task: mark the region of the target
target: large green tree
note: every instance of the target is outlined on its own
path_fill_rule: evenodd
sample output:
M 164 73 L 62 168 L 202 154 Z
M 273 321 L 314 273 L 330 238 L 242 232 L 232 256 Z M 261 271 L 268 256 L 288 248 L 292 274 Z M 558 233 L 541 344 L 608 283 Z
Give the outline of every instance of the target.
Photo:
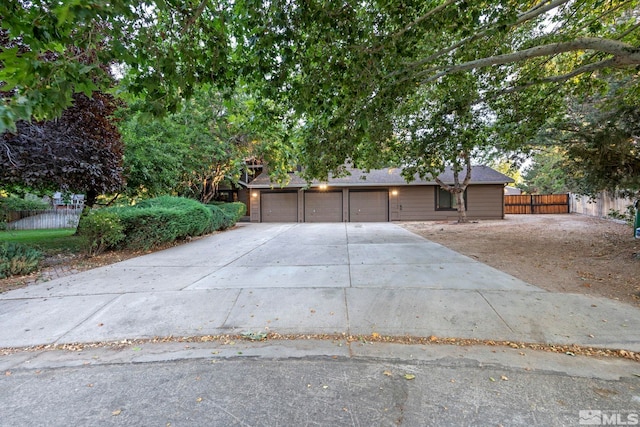
M 0 48 L 0 74 L 1 90 L 8 94 L 0 105 L 0 134 L 7 128 L 14 129 L 16 120 L 44 119 L 60 115 L 73 101 L 74 93 L 83 92 L 88 95 L 96 89 L 106 90 L 112 86 L 111 72 L 114 66 L 117 72 L 127 74 L 126 85 L 129 92 L 147 97 L 146 109 L 157 112 L 176 111 L 181 98 L 189 96 L 198 82 L 215 80 L 224 81 L 227 72 L 228 46 L 229 40 L 225 32 L 224 15 L 219 4 L 204 0 L 16 0 L 0 2 L 1 39 L 5 41 Z
M 481 128 L 485 143 L 503 150 L 515 149 L 527 143 L 549 117 L 561 114 L 564 96 L 604 90 L 612 81 L 624 81 L 628 97 L 640 100 L 637 67 L 640 63 L 638 0 L 520 0 L 472 1 L 464 0 L 320 1 L 196 0 L 174 1 L 90 0 L 32 1 L 20 0 L 0 5 L 3 26 L 11 41 L 22 46 L 5 49 L 0 56 L 0 78 L 11 91 L 0 112 L 0 121 L 9 127 L 16 117 L 58 113 L 75 91 L 100 87 L 104 64 L 118 64 L 125 73 L 121 88 L 147 97 L 147 110 L 174 111 L 179 100 L 192 94 L 195 83 L 205 80 L 227 81 L 239 77 L 297 118 L 290 121 L 300 126 L 302 162 L 308 175 L 323 178 L 331 172 L 341 172 L 346 159 L 361 167 L 376 167 L 392 161 L 414 165 L 417 170 L 435 175 L 446 163 L 456 167 L 460 144 L 469 153 L 467 137 Z M 447 145 L 436 138 L 424 138 L 417 152 L 417 136 L 430 133 L 448 138 Z M 76 45 L 88 58 L 77 58 Z
M 374 165 L 391 147 L 409 160 L 416 160 L 415 152 L 403 153 L 404 145 L 389 143 L 399 133 L 398 125 L 439 104 L 443 115 L 486 107 L 486 117 L 497 121 L 500 139 L 493 137 L 492 144 L 515 145 L 524 143 L 540 126 L 548 116 L 559 111 L 564 90 L 588 91 L 607 85 L 598 72 L 615 69 L 632 78 L 630 87 L 638 95 L 636 67 L 640 60 L 636 1 L 508 1 L 474 2 L 463 1 L 321 2 L 258 1 L 247 0 L 237 3 L 236 20 L 241 23 L 236 36 L 242 56 L 254 62 L 248 71 L 256 80 L 263 79 L 270 94 L 285 98 L 309 125 L 304 144 L 305 163 L 311 175 L 323 175 L 340 168 L 346 157 L 357 164 Z M 450 102 L 451 90 L 439 90 L 440 85 L 467 87 L 469 75 L 473 76 L 475 91 L 463 90 L 467 99 Z M 424 145 L 425 152 L 451 157 L 451 152 L 443 153 L 434 138 L 431 145 Z M 429 168 L 430 158 L 422 166 Z
M 244 162 L 247 157 L 258 157 L 267 161 L 276 173 L 286 172 L 294 161 L 284 141 L 286 133 L 273 106 L 258 100 L 239 90 L 226 96 L 212 86 L 200 86 L 190 100 L 185 102 L 180 111 L 158 118 L 135 110 L 126 110 L 120 127 L 125 145 L 125 169 L 128 193 L 133 197 L 153 197 L 165 194 L 175 194 L 197 199 L 205 203 L 211 201 L 217 193 L 219 184 L 226 179 L 236 182 L 245 166 Z

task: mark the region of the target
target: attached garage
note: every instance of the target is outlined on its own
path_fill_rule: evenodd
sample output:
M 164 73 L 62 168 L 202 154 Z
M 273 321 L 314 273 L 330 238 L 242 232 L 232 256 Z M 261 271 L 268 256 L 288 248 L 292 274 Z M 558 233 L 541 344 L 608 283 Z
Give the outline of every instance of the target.
M 304 222 L 342 222 L 343 218 L 343 191 L 323 192 L 307 191 L 304 195 Z
M 387 190 L 363 191 L 352 191 L 349 192 L 349 222 L 389 222 L 389 199 Z
M 324 182 L 314 181 L 308 182 L 295 172 L 290 173 L 287 183 L 278 189 L 278 183 L 272 182 L 268 174 L 264 173 L 249 183 L 250 221 L 257 222 L 367 222 L 453 220 L 457 219 L 457 209 L 441 195 L 443 191 L 437 181 L 450 184 L 454 182 L 453 170 L 447 169 L 435 181 L 418 178 L 408 183 L 398 167 L 365 171 L 357 169 L 349 169 L 347 176 L 331 177 Z M 504 186 L 514 180 L 486 166 L 472 166 L 472 181 L 465 191 L 465 203 L 468 219 L 504 219 Z M 447 191 L 444 196 L 451 196 Z
M 298 197 L 297 192 L 266 192 L 262 194 L 261 201 L 261 218 L 262 222 L 298 222 Z

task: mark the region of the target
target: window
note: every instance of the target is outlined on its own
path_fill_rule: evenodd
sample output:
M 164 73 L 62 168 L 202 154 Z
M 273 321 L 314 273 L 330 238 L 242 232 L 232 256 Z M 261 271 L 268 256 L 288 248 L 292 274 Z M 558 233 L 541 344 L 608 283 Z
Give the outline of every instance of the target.
M 448 191 L 438 187 L 436 194 L 436 210 L 457 210 L 457 202 L 456 195 L 451 193 Z M 465 203 L 465 209 L 466 207 L 466 189 L 463 196 Z

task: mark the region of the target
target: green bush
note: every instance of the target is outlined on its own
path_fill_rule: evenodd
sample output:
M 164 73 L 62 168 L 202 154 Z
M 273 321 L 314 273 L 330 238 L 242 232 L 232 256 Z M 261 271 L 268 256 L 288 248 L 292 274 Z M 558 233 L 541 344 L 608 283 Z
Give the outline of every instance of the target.
M 91 256 L 100 254 L 107 249 L 115 247 L 125 238 L 124 227 L 116 213 L 103 210 L 92 211 L 89 215 L 81 217 L 78 227 L 78 234 L 84 238 L 84 244 L 87 254 Z
M 223 230 L 232 227 L 246 212 L 246 204 L 239 202 L 234 202 L 230 203 L 222 203 L 210 204 L 206 206 L 211 210 L 214 217 L 212 230 Z
M 40 200 L 30 200 L 24 199 L 14 196 L 10 196 L 8 197 L 0 197 L 0 211 L 4 212 L 11 211 L 38 210 L 45 210 L 49 208 L 48 204 Z
M 0 279 L 15 275 L 23 275 L 28 274 L 38 269 L 39 263 L 42 258 L 42 253 L 39 251 L 30 247 L 11 242 L 0 243 Z
M 194 200 L 178 197 L 165 196 L 157 198 L 145 200 L 134 206 L 108 209 L 119 217 L 124 227 L 124 232 L 126 236 L 125 243 L 128 248 L 147 249 L 160 244 L 170 242 L 188 237 L 201 235 L 212 230 L 213 216 L 211 211 L 204 205 Z

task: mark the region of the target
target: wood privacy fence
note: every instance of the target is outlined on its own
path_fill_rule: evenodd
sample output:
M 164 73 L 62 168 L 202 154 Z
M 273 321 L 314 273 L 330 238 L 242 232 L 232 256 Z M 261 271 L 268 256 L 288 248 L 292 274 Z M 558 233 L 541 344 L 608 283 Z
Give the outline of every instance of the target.
M 553 214 L 570 213 L 570 199 L 569 194 L 548 194 L 544 195 L 505 195 L 505 214 Z
M 634 204 L 634 200 L 630 198 L 618 197 L 617 195 L 606 192 L 602 192 L 593 197 L 571 194 L 571 212 L 573 212 L 585 215 L 603 218 L 614 212 L 621 214 L 633 213 L 632 209 Z
M 82 209 L 56 209 L 52 210 L 22 211 L 8 211 L 5 218 L 0 218 L 0 222 L 4 220 L 6 229 L 9 230 L 26 230 L 47 229 L 70 228 L 76 228 L 78 224 Z

